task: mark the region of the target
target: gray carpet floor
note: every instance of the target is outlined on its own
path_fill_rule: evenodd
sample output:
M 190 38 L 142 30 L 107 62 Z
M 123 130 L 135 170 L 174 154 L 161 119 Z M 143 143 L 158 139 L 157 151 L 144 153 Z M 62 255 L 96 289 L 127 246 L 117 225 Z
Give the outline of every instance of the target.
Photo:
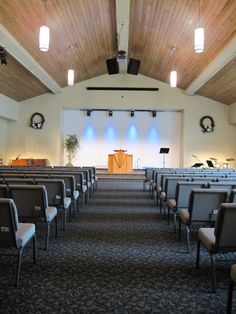
M 12 263 L 14 258 L 0 256 L 0 313 L 46 313 L 84 313 L 125 314 L 178 313 L 225 313 L 230 265 L 236 261 L 236 256 L 232 254 L 228 257 L 218 256 L 217 261 L 217 293 L 213 294 L 211 290 L 210 261 L 207 253 L 202 251 L 200 271 L 195 269 L 196 247 L 193 239 L 191 254 L 186 253 L 185 237 L 178 243 L 176 235 L 166 221 L 160 214 L 153 199 L 148 198 L 148 192 L 142 191 L 142 181 L 133 182 L 102 180 L 98 183 L 98 189 L 88 203 L 68 225 L 67 231 L 63 232 L 60 226 L 58 239 L 51 236 L 48 251 L 38 250 L 38 265 L 32 265 L 32 247 L 26 248 L 24 253 L 21 272 L 21 279 L 19 289 L 8 285 L 13 283 Z M 39 231 L 38 246 L 42 247 L 44 243 Z M 234 305 L 236 301 L 234 296 Z

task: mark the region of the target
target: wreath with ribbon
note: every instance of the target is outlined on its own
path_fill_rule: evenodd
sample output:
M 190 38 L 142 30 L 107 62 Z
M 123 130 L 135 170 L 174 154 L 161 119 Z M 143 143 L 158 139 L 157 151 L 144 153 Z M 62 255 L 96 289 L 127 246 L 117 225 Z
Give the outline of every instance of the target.
M 40 113 L 37 112 L 35 113 L 31 116 L 31 124 L 30 126 L 35 129 L 42 129 L 43 125 L 45 121 L 45 120 L 44 116 Z
M 213 118 L 210 116 L 203 116 L 200 120 L 200 125 L 202 129 L 202 132 L 205 133 L 209 133 L 214 131 L 215 124 Z

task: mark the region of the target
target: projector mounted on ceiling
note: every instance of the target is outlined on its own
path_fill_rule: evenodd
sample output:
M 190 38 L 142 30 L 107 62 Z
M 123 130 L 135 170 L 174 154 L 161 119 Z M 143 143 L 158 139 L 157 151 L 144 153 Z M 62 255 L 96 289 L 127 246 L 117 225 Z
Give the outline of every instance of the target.
M 126 52 L 127 51 L 121 50 L 119 52 L 118 50 L 117 59 L 118 63 L 125 63 L 127 61 L 127 57 Z

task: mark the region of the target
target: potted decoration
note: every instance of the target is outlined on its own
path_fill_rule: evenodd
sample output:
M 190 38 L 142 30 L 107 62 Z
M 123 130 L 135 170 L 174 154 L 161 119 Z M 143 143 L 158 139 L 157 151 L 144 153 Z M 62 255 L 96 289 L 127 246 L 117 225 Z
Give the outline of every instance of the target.
M 67 154 L 68 162 L 66 165 L 66 166 L 71 167 L 73 166 L 72 161 L 77 149 L 79 149 L 80 145 L 79 146 L 79 141 L 76 135 L 67 135 L 66 140 L 65 138 L 64 146 L 66 150 Z

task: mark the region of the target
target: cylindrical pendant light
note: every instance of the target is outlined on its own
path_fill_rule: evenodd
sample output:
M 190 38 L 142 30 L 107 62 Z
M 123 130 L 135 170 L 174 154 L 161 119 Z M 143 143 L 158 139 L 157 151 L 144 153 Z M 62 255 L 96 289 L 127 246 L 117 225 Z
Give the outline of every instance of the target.
M 68 69 L 68 86 L 73 86 L 74 84 L 74 70 L 72 69 Z
M 45 52 L 49 50 L 49 46 L 50 36 L 49 28 L 45 25 L 44 25 L 40 27 L 39 40 L 39 48 L 40 50 Z
M 201 27 L 199 27 L 195 29 L 194 36 L 194 49 L 196 53 L 202 53 L 204 49 L 204 29 Z
M 199 14 L 198 27 L 195 29 L 194 34 L 194 51 L 197 53 L 202 53 L 204 50 L 204 28 L 200 26 L 201 24 L 201 16 L 200 12 L 201 6 L 201 0 L 199 0 Z
M 173 70 L 170 72 L 170 87 L 176 87 L 177 85 L 177 71 Z

